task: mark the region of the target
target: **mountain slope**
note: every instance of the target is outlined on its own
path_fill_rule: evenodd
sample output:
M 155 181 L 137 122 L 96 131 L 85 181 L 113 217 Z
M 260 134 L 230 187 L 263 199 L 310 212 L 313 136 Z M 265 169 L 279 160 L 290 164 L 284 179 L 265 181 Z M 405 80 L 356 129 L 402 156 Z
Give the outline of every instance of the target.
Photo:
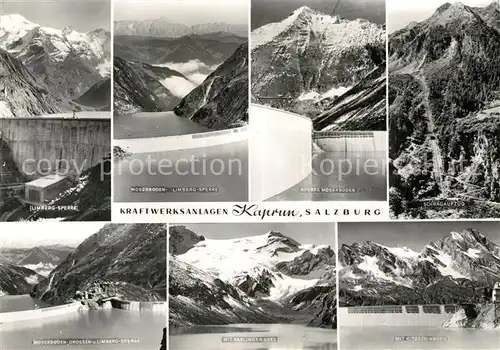
M 5 295 L 16 295 L 27 294 L 34 285 L 44 278 L 35 272 L 35 271 L 8 263 L 0 260 L 0 296 Z
M 314 129 L 319 131 L 344 130 L 378 130 L 382 131 L 386 130 L 386 87 L 387 89 L 385 63 L 384 63 L 371 72 L 345 93 L 326 105 L 323 112 L 313 118 L 313 125 Z
M 0 16 L 0 47 L 8 51 L 21 61 L 25 67 L 51 90 L 61 100 L 76 98 L 81 95 L 110 72 L 110 33 L 102 29 L 98 29 L 88 33 L 78 33 L 68 26 L 62 30 L 44 27 L 31 22 L 20 15 L 15 14 Z
M 179 116 L 193 120 L 199 124 L 215 130 L 225 129 L 246 124 L 248 120 L 248 43 L 244 43 L 226 60 L 198 86 L 182 99 L 179 104 L 175 107 L 174 112 Z
M 305 112 L 314 104 L 313 110 L 318 114 L 323 111 L 321 103 L 315 103 L 320 100 L 340 95 L 362 80 L 370 72 L 382 64 L 385 59 L 385 32 L 382 27 L 361 19 L 350 21 L 336 16 L 332 17 L 302 6 L 293 12 L 289 17 L 278 23 L 271 23 L 252 31 L 252 94 L 255 98 L 284 97 L 292 100 L 272 100 L 272 106 L 297 112 Z M 260 103 L 268 103 L 267 99 L 260 99 Z
M 111 78 L 107 78 L 100 81 L 95 84 L 81 96 L 73 101 L 82 106 L 89 107 L 97 110 L 104 111 L 110 111 L 111 91 Z
M 292 320 L 319 327 L 336 327 L 335 270 L 335 255 L 332 249 L 326 246 L 302 245 L 278 232 L 270 232 L 264 235 L 224 240 L 205 239 L 184 227 L 170 227 L 169 242 L 178 253 L 170 267 L 170 282 L 174 281 L 170 288 L 170 294 L 176 302 L 169 304 L 176 323 L 210 324 L 210 317 L 214 317 L 214 321 L 224 323 L 237 321 L 241 323 L 264 322 L 288 322 Z M 214 294 L 223 296 L 215 299 Z M 216 309 L 216 316 L 210 313 Z M 197 310 L 192 310 L 195 304 Z M 220 300 L 223 305 L 215 301 Z
M 60 111 L 57 107 L 58 103 L 55 96 L 43 84 L 39 83 L 33 75 L 13 56 L 5 50 L 0 49 L 0 89 L 3 95 L 0 101 L 0 117 L 8 118 L 9 117 L 28 117 L 56 113 Z
M 103 299 L 107 297 L 115 297 L 127 300 L 144 301 L 166 300 L 166 226 L 158 224 L 108 224 L 99 231 L 84 241 L 43 281 L 32 290 L 31 295 L 54 304 L 65 303 L 74 299 L 78 292 L 90 291 L 96 289 L 100 291 L 96 299 Z
M 340 301 L 346 305 L 412 304 L 440 303 L 473 303 L 482 301 L 484 288 L 490 288 L 500 277 L 500 248 L 476 230 L 469 229 L 462 232 L 453 232 L 439 240 L 429 244 L 419 253 L 406 248 L 396 247 L 387 247 L 374 242 L 355 243 L 351 245 L 343 245 L 339 251 L 339 291 Z
M 393 216 L 428 218 L 435 217 L 493 217 L 500 209 L 500 179 L 500 129 L 495 111 L 500 103 L 500 64 L 497 58 L 500 53 L 500 34 L 497 23 L 491 20 L 497 16 L 498 5 L 491 5 L 484 9 L 474 8 L 460 4 L 444 4 L 427 20 L 413 24 L 392 34 L 389 40 L 389 56 L 390 76 L 389 92 L 390 136 L 390 153 L 394 169 L 391 178 L 393 204 L 391 210 Z M 438 198 L 458 199 L 472 202 L 464 208 L 447 208 L 423 207 L 421 201 Z
M 177 94 L 167 88 L 168 84 L 172 78 L 175 90 L 175 83 L 184 82 L 190 82 L 185 76 L 178 72 L 165 67 L 158 67 L 149 65 L 145 63 L 127 61 L 115 56 L 114 63 L 114 109 L 116 114 L 126 114 L 139 111 L 152 112 L 172 110 L 179 102 L 180 98 Z

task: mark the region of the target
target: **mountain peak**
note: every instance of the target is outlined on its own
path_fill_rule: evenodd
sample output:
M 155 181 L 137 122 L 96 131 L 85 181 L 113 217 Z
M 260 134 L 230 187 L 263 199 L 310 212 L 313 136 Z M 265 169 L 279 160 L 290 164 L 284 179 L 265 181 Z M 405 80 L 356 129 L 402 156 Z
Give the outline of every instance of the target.
M 431 21 L 443 25 L 449 22 L 456 20 L 463 20 L 468 17 L 473 18 L 475 17 L 473 11 L 467 6 L 462 3 L 458 2 L 453 4 L 449 3 L 446 3 L 440 6 L 430 18 Z
M 66 35 L 72 32 L 73 30 L 73 28 L 69 25 L 68 25 L 64 27 L 62 31 L 63 34 Z
M 0 18 L 0 28 L 15 29 L 19 29 L 28 26 L 32 26 L 30 27 L 37 26 L 23 16 L 19 14 L 10 14 L 8 15 L 1 15 Z

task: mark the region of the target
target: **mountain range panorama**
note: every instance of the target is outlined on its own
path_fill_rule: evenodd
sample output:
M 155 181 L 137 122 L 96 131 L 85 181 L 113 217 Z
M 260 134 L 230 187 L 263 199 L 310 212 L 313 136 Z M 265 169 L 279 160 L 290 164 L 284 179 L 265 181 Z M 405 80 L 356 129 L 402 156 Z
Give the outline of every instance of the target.
M 213 240 L 200 236 L 183 226 L 170 227 L 169 236 L 171 254 L 169 258 L 170 267 L 169 280 L 170 324 L 174 327 L 209 324 L 297 322 L 317 327 L 336 328 L 335 252 L 328 246 L 303 245 L 278 232 L 270 232 L 263 235 L 223 240 Z
M 0 85 L 9 92 L 0 113 L 3 117 L 16 116 L 26 116 L 49 114 L 72 109 L 77 103 L 83 110 L 96 110 L 95 106 L 88 106 L 74 102 L 95 85 L 109 77 L 111 65 L 110 60 L 110 33 L 102 29 L 97 29 L 87 33 L 80 33 L 67 26 L 62 30 L 44 27 L 32 22 L 18 14 L 0 16 L 0 49 L 7 51 L 10 55 L 2 53 L 1 61 L 5 64 L 8 60 L 16 62 L 9 65 L 11 69 L 1 78 Z M 109 102 L 101 105 L 98 109 L 109 106 Z
M 342 305 L 351 306 L 359 305 L 416 304 L 448 304 L 481 302 L 483 298 L 484 288 L 492 288 L 495 282 L 500 279 L 500 248 L 477 230 L 468 229 L 461 232 L 452 232 L 439 240 L 429 243 L 419 253 L 404 247 L 389 247 L 370 241 L 341 246 L 338 253 L 339 265 L 339 297 Z

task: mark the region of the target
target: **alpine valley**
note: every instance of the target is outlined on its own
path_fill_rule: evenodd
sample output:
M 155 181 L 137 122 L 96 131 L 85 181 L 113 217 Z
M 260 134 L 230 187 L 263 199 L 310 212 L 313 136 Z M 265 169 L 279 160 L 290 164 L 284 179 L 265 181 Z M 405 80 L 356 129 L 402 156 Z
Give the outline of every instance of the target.
M 500 278 L 500 248 L 478 231 L 473 229 L 467 229 L 461 232 L 452 232 L 437 240 L 426 245 L 419 253 L 405 247 L 390 247 L 371 241 L 341 246 L 338 253 L 339 265 L 339 301 L 341 306 L 381 305 L 422 304 L 478 304 L 483 302 L 485 288 L 491 289 Z
M 109 84 L 110 74 L 110 32 L 99 28 L 87 33 L 80 33 L 69 27 L 58 29 L 41 26 L 18 14 L 0 15 L 0 88 L 3 94 L 0 104 L 0 117 L 21 117 L 36 116 L 74 110 L 110 110 L 110 91 L 104 91 L 105 97 L 92 91 L 105 84 Z
M 497 2 L 484 7 L 470 7 L 460 3 L 452 4 L 447 3 L 439 7 L 431 17 L 419 23 L 413 23 L 389 35 L 389 83 L 390 195 L 391 215 L 395 218 L 470 218 L 497 217 L 500 212 L 500 101 L 500 8 Z M 440 204 L 439 199 L 446 199 L 448 203 Z
M 349 20 L 336 16 L 330 16 L 304 6 L 294 11 L 291 15 L 280 22 L 267 24 L 252 31 L 252 85 L 251 89 L 253 102 L 291 111 L 300 114 L 309 116 L 313 121 L 314 129 L 318 131 L 337 130 L 386 130 L 385 108 L 386 72 L 385 27 L 363 19 Z
M 175 328 L 202 325 L 255 324 L 291 323 L 331 329 L 337 329 L 336 310 L 335 251 L 328 245 L 304 245 L 278 232 L 272 231 L 262 235 L 233 239 L 218 240 L 208 239 L 193 232 L 184 226 L 171 226 L 169 232 L 169 288 L 170 326 Z
M 164 18 L 154 21 L 115 22 L 117 30 L 114 43 L 114 108 L 116 116 L 130 115 L 139 112 L 174 112 L 176 116 L 192 120 L 202 126 L 214 130 L 230 128 L 246 124 L 248 120 L 248 46 L 246 36 L 239 36 L 238 26 L 224 25 L 209 25 L 190 29 L 184 26 L 171 23 Z
M 134 344 L 134 349 L 166 349 L 167 275 L 166 257 L 167 253 L 167 224 L 106 224 L 74 248 L 61 245 L 43 245 L 42 241 L 50 238 L 42 233 L 32 239 L 40 245 L 32 248 L 0 247 L 0 315 L 2 323 L 2 344 L 7 349 L 34 349 L 32 344 L 34 337 L 50 338 L 57 334 L 78 334 L 83 337 L 95 339 L 126 338 L 140 339 L 141 346 Z M 2 232 L 2 241 L 17 241 L 7 236 L 16 234 Z M 51 270 L 42 275 L 35 272 L 43 266 Z M 22 224 L 19 229 L 32 230 L 31 224 Z M 52 225 L 51 230 L 62 230 L 59 223 Z M 63 228 L 70 236 L 72 223 Z M 38 329 L 37 334 L 33 334 L 33 326 Z

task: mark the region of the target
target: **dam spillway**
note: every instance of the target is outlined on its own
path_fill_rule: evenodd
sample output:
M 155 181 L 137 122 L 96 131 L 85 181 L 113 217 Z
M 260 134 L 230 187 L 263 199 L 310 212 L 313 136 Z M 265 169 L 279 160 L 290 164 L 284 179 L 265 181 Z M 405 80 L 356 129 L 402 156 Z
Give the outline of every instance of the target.
M 374 152 L 386 152 L 387 148 L 386 141 L 386 132 L 382 131 L 334 131 L 330 132 L 314 132 L 312 136 L 314 142 L 325 152 L 344 152 L 348 153 L 353 152 L 363 152 L 367 151 Z
M 346 327 L 369 327 L 392 326 L 412 326 L 441 327 L 443 323 L 450 319 L 452 314 L 460 310 L 461 305 L 395 305 L 393 306 L 386 305 L 382 306 L 339 307 L 338 313 L 339 323 Z

